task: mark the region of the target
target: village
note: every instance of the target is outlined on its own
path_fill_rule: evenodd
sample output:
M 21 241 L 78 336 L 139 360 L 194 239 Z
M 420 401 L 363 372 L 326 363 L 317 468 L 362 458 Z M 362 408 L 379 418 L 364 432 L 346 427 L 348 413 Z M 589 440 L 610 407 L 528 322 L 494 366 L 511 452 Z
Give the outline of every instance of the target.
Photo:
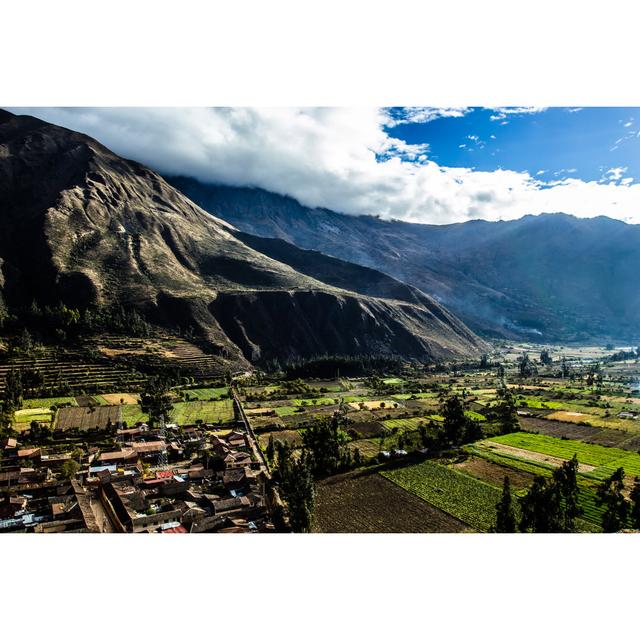
M 276 531 L 270 514 L 274 499 L 268 488 L 268 470 L 242 415 L 236 409 L 230 422 L 222 424 L 205 423 L 200 419 L 192 423 L 160 422 L 152 427 L 142 420 L 129 427 L 126 421 L 94 423 L 91 429 L 80 431 L 69 426 L 57 432 L 64 445 L 54 441 L 49 445 L 35 446 L 25 441 L 32 431 L 43 428 L 33 421 L 30 430 L 0 441 L 0 532 L 185 533 L 244 533 Z M 78 407 L 73 409 L 80 416 L 95 416 L 95 409 Z M 62 421 L 65 417 L 65 408 L 58 410 Z

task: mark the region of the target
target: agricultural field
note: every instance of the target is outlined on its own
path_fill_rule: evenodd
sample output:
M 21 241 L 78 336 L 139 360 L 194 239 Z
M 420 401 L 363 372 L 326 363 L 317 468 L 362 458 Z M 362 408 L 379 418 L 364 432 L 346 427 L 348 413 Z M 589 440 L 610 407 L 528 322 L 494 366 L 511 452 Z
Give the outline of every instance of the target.
M 201 420 L 205 423 L 212 423 L 217 424 L 230 422 L 234 420 L 233 401 L 229 400 L 211 401 L 179 402 L 174 404 L 174 407 L 170 417 L 171 421 L 181 425 L 195 424 L 197 420 Z
M 36 421 L 40 423 L 50 424 L 53 420 L 54 414 L 50 409 L 34 407 L 35 408 L 22 409 L 15 412 L 14 417 L 14 425 L 17 431 L 23 431 L 29 428 L 32 421 Z
M 184 390 L 185 400 L 187 396 L 191 399 L 199 400 L 203 401 L 208 400 L 217 400 L 224 396 L 228 396 L 229 392 L 229 387 L 222 387 L 202 388 L 186 389 Z
M 359 533 L 399 533 L 458 532 L 470 530 L 463 522 L 428 503 L 372 470 L 365 470 L 333 477 L 319 483 L 317 490 L 314 531 L 328 533 L 354 532 Z
M 464 473 L 456 471 L 444 465 L 429 461 L 389 471 L 384 471 L 380 474 L 402 488 L 455 517 L 478 531 L 488 531 L 495 523 L 495 509 L 502 493 L 498 488 Z
M 420 426 L 428 427 L 431 421 L 441 422 L 444 418 L 438 414 L 428 415 L 429 416 L 411 418 L 393 419 L 383 421 L 384 426 L 391 430 L 396 430 L 400 432 L 411 431 L 419 429 Z
M 119 407 L 115 406 L 100 406 L 96 407 L 67 407 L 59 409 L 56 415 L 55 424 L 55 429 L 63 431 L 76 428 L 82 431 L 98 429 L 105 429 L 109 423 L 116 425 L 119 418 Z
M 547 463 L 551 466 L 558 466 L 558 462 L 568 460 L 576 453 L 579 462 L 582 466 L 581 473 L 588 477 L 596 479 L 603 479 L 609 476 L 619 467 L 624 467 L 626 475 L 633 476 L 640 475 L 640 455 L 613 447 L 590 444 L 574 440 L 564 440 L 544 435 L 520 432 L 487 439 L 472 446 L 478 449 L 488 448 L 499 455 L 503 453 L 527 460 L 532 460 Z
M 23 400 L 22 410 L 36 408 L 49 409 L 53 406 L 59 407 L 61 405 L 78 406 L 75 397 L 69 396 L 58 396 L 60 397 L 42 398 L 35 398 Z
M 101 396 L 97 396 L 98 400 L 102 399 L 104 402 L 104 404 L 114 405 L 121 404 L 133 405 L 138 403 L 140 398 L 139 394 L 131 393 L 114 393 L 112 394 L 102 394 Z

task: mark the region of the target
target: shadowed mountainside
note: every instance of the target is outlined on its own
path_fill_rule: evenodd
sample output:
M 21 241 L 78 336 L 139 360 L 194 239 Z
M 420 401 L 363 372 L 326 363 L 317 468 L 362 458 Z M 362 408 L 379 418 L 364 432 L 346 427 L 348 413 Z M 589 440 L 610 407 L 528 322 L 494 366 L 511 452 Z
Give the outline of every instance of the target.
M 546 340 L 577 341 L 608 338 L 631 341 L 640 337 L 640 227 L 607 218 L 580 219 L 562 214 L 547 214 L 503 222 L 474 221 L 448 225 L 426 225 L 384 220 L 369 216 L 350 216 L 323 209 L 307 208 L 291 198 L 256 189 L 206 185 L 189 178 L 170 178 L 171 182 L 199 205 L 248 233 L 280 239 L 352 262 L 377 269 L 410 284 L 431 295 L 459 316 L 473 329 L 489 336 Z
M 140 310 L 151 322 L 170 327 L 192 328 L 229 361 L 239 364 L 262 359 L 323 354 L 393 354 L 424 359 L 456 358 L 479 353 L 486 346 L 454 316 L 428 296 L 381 273 L 275 241 L 267 241 L 244 234 L 227 223 L 206 213 L 154 172 L 139 164 L 119 157 L 89 137 L 33 118 L 0 111 L 0 288 L 4 306 L 16 315 L 35 299 L 41 305 L 62 301 L 72 307 L 119 304 Z

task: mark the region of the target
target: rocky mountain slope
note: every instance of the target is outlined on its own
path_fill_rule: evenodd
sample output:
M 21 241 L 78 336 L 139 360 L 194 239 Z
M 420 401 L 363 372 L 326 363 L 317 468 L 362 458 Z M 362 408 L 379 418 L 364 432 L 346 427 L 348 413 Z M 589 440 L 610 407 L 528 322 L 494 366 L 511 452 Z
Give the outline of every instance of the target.
M 426 359 L 463 357 L 477 354 L 486 347 L 463 323 L 428 296 L 381 273 L 275 241 L 267 241 L 242 233 L 222 220 L 206 213 L 154 172 L 137 163 L 119 157 L 87 136 L 31 118 L 0 111 L 0 286 L 3 306 L 17 314 L 35 299 L 41 305 L 62 301 L 73 307 L 119 304 L 138 309 L 151 321 L 163 326 L 191 328 L 231 362 L 242 363 L 264 359 L 327 353 L 386 353 Z
M 508 222 L 473 221 L 448 225 L 425 225 L 383 220 L 368 216 L 354 217 L 327 210 L 304 207 L 293 199 L 261 190 L 202 184 L 189 178 L 171 178 L 171 182 L 198 204 L 248 233 L 277 238 L 385 272 L 426 292 L 448 307 L 473 329 L 488 336 L 563 341 L 587 341 L 596 339 L 637 340 L 640 334 L 640 227 L 605 218 L 581 219 L 562 214 L 531 216 Z

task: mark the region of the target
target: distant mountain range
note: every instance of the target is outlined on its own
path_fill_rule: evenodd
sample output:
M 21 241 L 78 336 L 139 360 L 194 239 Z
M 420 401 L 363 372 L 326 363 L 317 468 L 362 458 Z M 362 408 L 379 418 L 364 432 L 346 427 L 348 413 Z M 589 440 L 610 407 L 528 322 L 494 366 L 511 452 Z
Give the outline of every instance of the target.
M 314 249 L 329 255 L 382 271 L 427 293 L 456 313 L 469 327 L 485 336 L 546 341 L 637 340 L 640 336 L 640 227 L 607 218 L 580 219 L 564 214 L 548 214 L 504 222 L 473 221 L 448 225 L 427 225 L 383 220 L 370 216 L 351 216 L 324 209 L 309 209 L 293 199 L 258 189 L 210 185 L 181 177 L 169 179 L 172 184 L 203 208 L 246 232 L 269 238 L 278 238 L 306 249 Z
M 267 240 L 238 230 L 206 212 L 148 168 L 119 157 L 89 137 L 33 118 L 0 111 L 0 308 L 19 316 L 35 299 L 41 306 L 62 301 L 73 307 L 117 304 L 140 310 L 149 320 L 163 326 L 189 328 L 234 366 L 267 359 L 324 354 L 394 354 L 428 360 L 477 356 L 487 345 L 432 297 L 368 266 L 360 266 L 290 245 L 280 240 Z

